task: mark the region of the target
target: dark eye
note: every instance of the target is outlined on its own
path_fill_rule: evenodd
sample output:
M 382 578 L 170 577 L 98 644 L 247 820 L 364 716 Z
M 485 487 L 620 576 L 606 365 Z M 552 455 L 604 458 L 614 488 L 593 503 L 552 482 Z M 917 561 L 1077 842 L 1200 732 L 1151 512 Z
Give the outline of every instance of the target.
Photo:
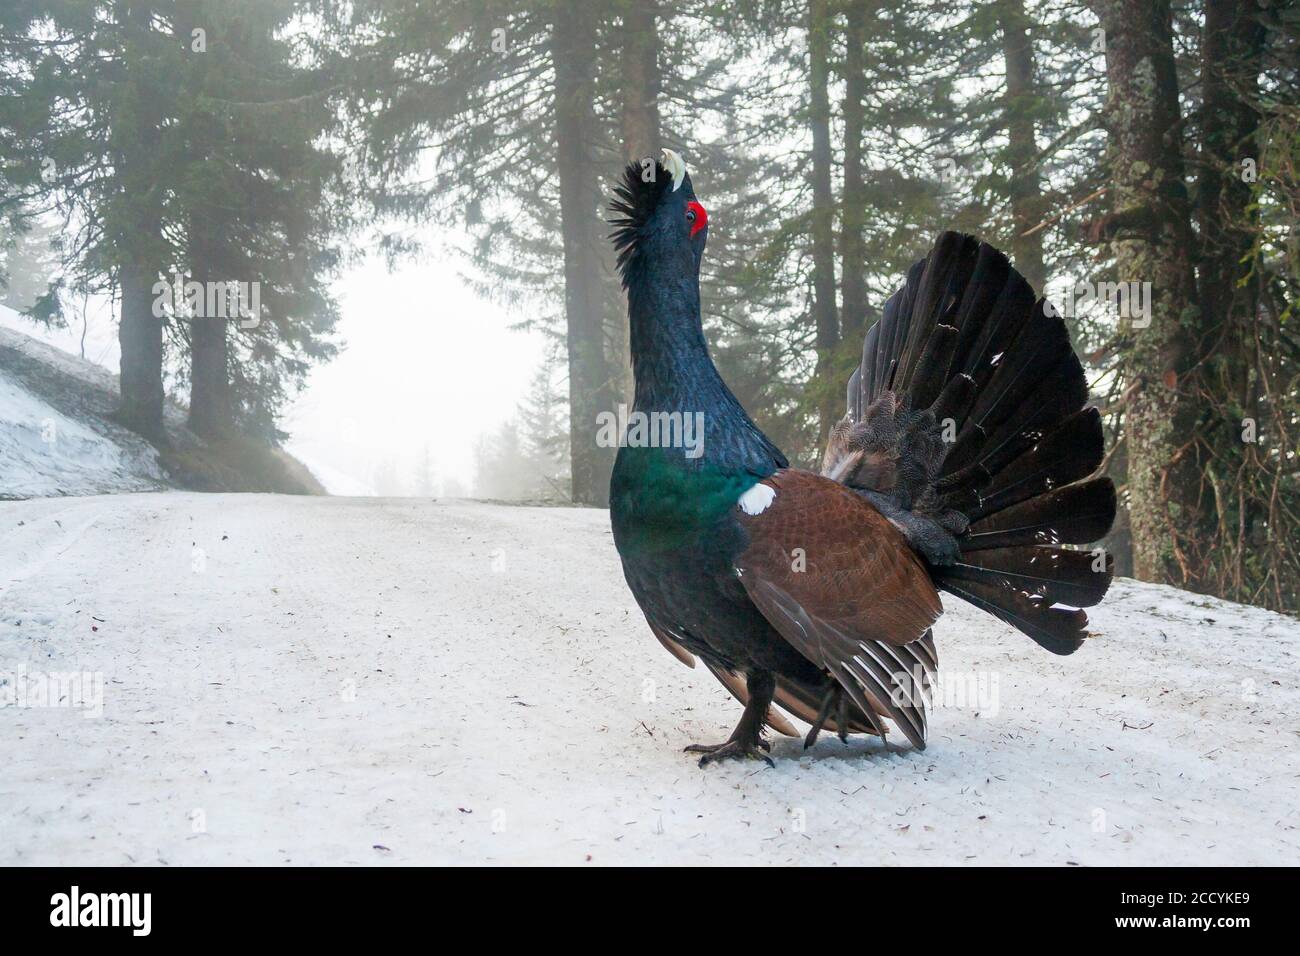
M 686 218 L 688 222 L 694 222 L 696 218 L 694 211 L 688 209 L 686 213 Z

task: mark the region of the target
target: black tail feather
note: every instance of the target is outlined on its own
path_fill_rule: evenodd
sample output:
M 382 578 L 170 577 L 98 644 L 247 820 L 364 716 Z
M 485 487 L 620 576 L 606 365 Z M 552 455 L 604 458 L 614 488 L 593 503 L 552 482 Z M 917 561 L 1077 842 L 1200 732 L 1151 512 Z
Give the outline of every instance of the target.
M 889 299 L 880 321 L 865 336 L 861 365 L 849 384 L 849 413 L 855 423 L 886 390 L 895 392 L 902 408 L 928 409 L 954 440 L 934 475 L 933 515 L 959 513 L 969 524 L 955 539 L 959 557 L 930 567 L 936 585 L 1001 618 L 1056 654 L 1071 654 L 1086 638 L 1087 616 L 1081 609 L 1101 602 L 1111 581 L 1113 562 L 1104 554 L 1059 546 L 1092 544 L 1108 532 L 1116 512 L 1115 488 L 1108 478 L 1092 478 L 1104 455 L 1100 414 L 1086 405 L 1088 390 L 1083 368 L 1072 349 L 1065 324 L 998 251 L 965 235 L 944 233 L 928 257 L 909 269 L 906 286 Z
M 1113 522 L 1116 506 L 1116 494 L 1112 480 L 1104 477 L 1067 486 L 1019 503 L 972 524 L 959 543 L 963 553 L 997 548 L 1069 544 L 1089 544 L 1105 535 Z
M 1040 439 L 1049 428 L 1083 406 L 1087 398 L 1087 388 L 1078 359 L 1072 352 L 1060 357 L 1055 366 L 1044 370 L 1037 387 L 1009 417 L 990 431 L 977 424 L 971 424 L 958 435 L 954 446 L 945 460 L 940 487 L 951 487 L 949 476 L 973 463 L 993 458 L 999 467 L 1025 451 Z M 986 470 L 993 471 L 994 467 L 986 466 Z
M 1054 607 L 1033 599 L 1017 590 L 985 582 L 966 582 L 944 578 L 936 582 L 939 587 L 990 613 L 1026 634 L 1046 650 L 1059 655 L 1067 655 L 1076 651 L 1087 637 L 1087 614 L 1080 609 Z
M 1012 270 L 1001 293 L 993 304 L 991 313 L 984 317 L 975 345 L 960 369 L 975 378 L 977 385 L 982 389 L 999 369 L 1002 360 L 1033 312 L 1034 294 L 1027 282 Z M 967 319 L 971 322 L 980 322 L 980 317 L 973 313 Z
M 978 244 L 976 266 L 966 290 L 955 323 L 961 331 L 947 375 L 948 379 L 965 371 L 968 360 L 977 355 L 975 345 L 984 327 L 984 318 L 992 313 L 1012 273 L 1009 261 L 1003 254 L 987 244 Z
M 924 259 L 910 268 L 906 286 L 889 299 L 885 307 L 881 320 L 874 325 L 865 338 L 863 353 L 860 408 L 864 408 L 877 399 L 887 388 L 887 381 L 896 362 L 898 340 L 901 340 L 900 327 L 904 327 L 911 317 L 915 290 L 920 280 L 924 265 Z
M 1034 548 L 1009 548 L 963 554 L 955 564 L 944 568 L 944 575 L 947 580 L 980 581 L 999 584 L 1034 595 L 1053 604 L 1062 604 L 1074 607 L 1089 607 L 1100 603 L 1109 587 L 1113 570 L 1113 560 L 1109 555 L 1059 548 L 1038 547 Z
M 910 396 L 915 408 L 928 408 L 935 404 L 945 385 L 945 377 L 960 331 L 955 325 L 939 324 L 933 331 L 919 359 L 913 375 Z M 958 381 L 960 377 L 952 379 Z
M 1104 440 L 1100 415 L 1096 408 L 1087 408 L 1071 415 L 1046 436 L 1007 464 L 989 460 L 997 475 L 978 464 L 966 473 L 968 479 L 955 485 L 956 491 L 944 498 L 945 506 L 961 511 L 973 522 L 1023 501 L 1088 477 L 1098 468 L 1104 458 Z
M 913 371 L 927 343 L 938 325 L 950 324 L 960 304 L 962 295 L 975 266 L 977 248 L 971 238 L 949 231 L 938 238 L 933 253 L 926 259 L 899 363 L 901 374 L 894 387 L 899 392 L 910 391 Z
M 955 426 L 960 409 L 969 406 L 975 396 L 975 381 L 969 376 L 963 373 L 949 379 L 931 406 L 937 420 L 941 422 L 952 421 Z
M 968 418 L 986 432 L 991 432 L 1013 415 L 1025 400 L 1042 384 L 1041 375 L 1043 368 L 1054 368 L 1070 350 L 1068 331 L 1060 318 L 1043 318 L 1025 324 L 1008 352 L 1001 356 L 996 364 L 996 371 L 979 392 L 977 400 Z M 1080 377 L 1083 370 L 1076 365 Z

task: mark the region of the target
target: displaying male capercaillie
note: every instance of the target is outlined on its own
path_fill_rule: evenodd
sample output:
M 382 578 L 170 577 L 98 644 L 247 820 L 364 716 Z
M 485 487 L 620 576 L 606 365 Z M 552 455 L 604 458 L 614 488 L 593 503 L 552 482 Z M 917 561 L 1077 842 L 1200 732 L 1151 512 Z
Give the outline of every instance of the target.
M 693 458 L 674 447 L 620 447 L 611 482 L 611 522 L 627 581 L 658 641 L 692 667 L 697 656 L 745 706 L 740 722 L 724 744 L 687 747 L 707 761 L 730 756 L 765 757 L 764 724 L 793 737 L 796 730 L 775 706 L 810 724 L 809 745 L 821 731 L 886 735 L 892 723 L 918 749 L 928 736 L 925 698 L 939 664 L 931 627 L 942 612 L 940 589 L 991 613 L 1055 654 L 1072 654 L 1087 637 L 1085 607 L 1100 603 L 1112 578 L 1109 561 L 1102 552 L 1061 547 L 1090 544 L 1107 533 L 1116 512 L 1111 480 L 1092 476 L 1103 459 L 1103 429 L 1063 322 L 997 250 L 964 234 L 943 233 L 866 335 L 860 365 L 848 382 L 848 413 L 831 434 L 820 475 L 794 468 L 745 413 L 710 361 L 701 323 L 699 272 L 709 224 L 680 158 L 668 150 L 650 178 L 632 164 L 616 191 L 614 240 L 629 305 L 637 413 L 704 413 L 704 452 Z

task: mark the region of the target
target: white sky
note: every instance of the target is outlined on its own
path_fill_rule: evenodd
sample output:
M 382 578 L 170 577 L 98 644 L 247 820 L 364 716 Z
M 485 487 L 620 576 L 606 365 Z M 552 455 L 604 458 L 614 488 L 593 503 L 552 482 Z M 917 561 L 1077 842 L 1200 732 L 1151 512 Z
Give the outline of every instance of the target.
M 335 360 L 312 369 L 305 389 L 284 415 L 280 427 L 291 434 L 286 448 L 304 461 L 333 494 L 371 494 L 376 469 L 388 461 L 401 480 L 412 481 L 427 442 L 438 482 L 451 478 L 468 492 L 474 480 L 474 450 L 478 440 L 512 416 L 545 352 L 542 333 L 513 331 L 508 327 L 526 317 L 476 297 L 457 274 L 454 254 L 432 252 L 425 260 L 401 262 L 392 274 L 381 261 L 368 261 L 343 273 L 333 285 L 342 313 L 336 330 L 344 346 Z M 118 372 L 117 329 L 105 303 L 90 304 L 85 357 Z M 0 321 L 72 353 L 81 354 L 81 326 L 47 332 L 3 309 Z
M 345 274 L 335 286 L 342 316 L 338 327 L 346 347 L 334 361 L 314 368 L 306 389 L 285 417 L 281 427 L 292 435 L 287 450 L 301 458 L 334 493 L 370 493 L 375 469 L 389 458 L 402 478 L 414 472 L 427 442 L 438 475 L 453 478 L 468 490 L 473 480 L 473 452 L 478 439 L 512 416 L 545 352 L 542 334 L 513 331 L 508 327 L 524 317 L 476 297 L 457 275 L 454 258 L 433 255 L 426 261 L 402 263 L 390 274 L 382 262 L 369 262 Z

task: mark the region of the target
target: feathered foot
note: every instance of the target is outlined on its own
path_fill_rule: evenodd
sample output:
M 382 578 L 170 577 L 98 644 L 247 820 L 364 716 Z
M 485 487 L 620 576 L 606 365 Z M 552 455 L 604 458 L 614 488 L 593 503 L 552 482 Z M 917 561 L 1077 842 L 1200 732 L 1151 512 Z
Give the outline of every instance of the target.
M 774 679 L 770 672 L 760 671 L 746 676 L 749 699 L 741 718 L 729 739 L 723 743 L 714 745 L 694 744 L 685 747 L 683 752 L 702 753 L 698 766 L 702 767 L 722 759 L 739 758 L 761 759 L 773 768 L 775 763 L 762 751 L 770 751 L 770 744 L 762 739 L 762 727 L 771 702 L 775 686 Z

